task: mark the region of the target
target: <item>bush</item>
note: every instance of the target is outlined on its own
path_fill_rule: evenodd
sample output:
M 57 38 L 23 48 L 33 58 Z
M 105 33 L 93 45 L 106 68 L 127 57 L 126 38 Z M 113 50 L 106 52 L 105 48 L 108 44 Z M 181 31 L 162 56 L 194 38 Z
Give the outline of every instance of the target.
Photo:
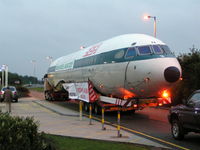
M 47 150 L 54 149 L 50 145 L 46 143 L 46 139 L 44 137 L 44 133 L 38 133 L 38 122 L 34 122 L 34 121 L 32 117 L 23 118 L 17 117 L 13 117 L 6 113 L 0 113 L 0 149 L 3 150 Z
M 26 87 L 18 86 L 16 88 L 18 92 L 19 97 L 25 97 L 29 96 L 29 91 Z
M 182 68 L 182 73 L 183 81 L 181 81 L 178 85 L 174 86 L 172 90 L 173 95 L 173 105 L 179 104 L 182 103 L 182 99 L 186 99 L 196 90 L 200 89 L 200 49 L 197 49 L 193 47 L 193 48 L 190 49 L 190 53 L 186 54 L 180 54 L 182 55 L 178 56 L 178 59 Z

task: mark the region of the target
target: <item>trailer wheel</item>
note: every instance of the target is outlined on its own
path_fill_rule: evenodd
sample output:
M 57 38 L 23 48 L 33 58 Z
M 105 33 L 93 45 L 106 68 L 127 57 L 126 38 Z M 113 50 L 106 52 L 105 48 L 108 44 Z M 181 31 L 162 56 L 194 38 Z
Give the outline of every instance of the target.
M 45 91 L 45 100 L 51 101 L 55 100 L 54 99 L 49 91 Z
M 84 103 L 84 110 L 87 112 L 89 112 L 89 104 L 88 103 Z
M 67 90 L 65 94 L 64 93 L 64 98 L 62 98 L 66 101 L 69 101 L 70 99 L 69 98 L 69 94 Z
M 131 114 L 135 114 L 135 110 L 134 109 L 129 111 L 130 113 Z
M 45 91 L 44 96 L 45 96 L 45 100 L 48 100 L 49 102 L 50 98 L 49 96 L 50 96 L 48 91 Z
M 61 95 L 60 98 L 61 101 L 69 100 L 67 99 L 69 98 L 64 95 Z
M 99 106 L 96 104 L 94 106 L 94 113 L 97 115 L 99 115 L 101 111 Z

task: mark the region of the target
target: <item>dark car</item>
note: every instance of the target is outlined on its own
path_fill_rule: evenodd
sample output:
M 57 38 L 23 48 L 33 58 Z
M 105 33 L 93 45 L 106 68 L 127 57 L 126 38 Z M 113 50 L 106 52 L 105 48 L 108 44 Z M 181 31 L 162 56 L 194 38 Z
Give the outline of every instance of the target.
M 12 92 L 13 96 L 13 100 L 16 102 L 18 102 L 18 94 L 16 88 L 13 86 L 9 86 L 9 87 Z M 3 87 L 0 92 L 0 100 L 1 102 L 4 101 L 4 93 L 7 88 L 5 87 Z
M 200 133 L 200 90 L 197 90 L 189 97 L 187 101 L 185 100 L 183 100 L 183 104 L 179 105 L 176 106 L 171 108 L 169 114 L 168 119 L 171 125 L 171 131 L 172 135 L 175 139 L 180 140 L 184 138 L 185 137 L 183 136 L 189 132 L 193 132 Z

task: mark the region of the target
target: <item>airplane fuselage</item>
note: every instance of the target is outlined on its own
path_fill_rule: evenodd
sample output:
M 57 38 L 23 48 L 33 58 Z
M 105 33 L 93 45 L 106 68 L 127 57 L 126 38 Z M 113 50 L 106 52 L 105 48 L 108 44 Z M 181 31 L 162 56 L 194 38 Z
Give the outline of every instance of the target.
M 48 80 L 54 87 L 61 82 L 81 82 L 90 80 L 93 84 L 97 91 L 103 95 L 111 96 L 125 99 L 137 97 L 137 98 L 160 97 L 161 92 L 167 89 L 173 85 L 178 81 L 181 76 L 181 68 L 179 63 L 176 58 L 169 49 L 166 44 L 159 40 L 153 37 L 141 34 L 129 34 L 125 35 L 122 35 L 99 43 L 79 51 L 63 57 L 59 58 L 52 63 L 48 71 Z

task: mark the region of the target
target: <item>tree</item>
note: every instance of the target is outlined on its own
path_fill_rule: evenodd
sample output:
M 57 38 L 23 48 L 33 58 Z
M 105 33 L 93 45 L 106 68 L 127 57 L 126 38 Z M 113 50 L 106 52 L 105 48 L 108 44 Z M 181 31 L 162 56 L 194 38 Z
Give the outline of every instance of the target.
M 11 85 L 17 85 L 30 84 L 30 83 L 34 84 L 38 83 L 38 79 L 35 77 L 25 75 L 27 76 L 23 76 L 16 74 L 18 73 L 13 73 L 9 72 L 8 75 L 8 84 Z M 0 72 L 0 79 L 2 76 L 2 72 Z
M 189 95 L 193 92 L 198 89 L 200 89 L 200 49 L 196 49 L 193 45 L 193 48 L 190 48 L 190 53 L 186 54 L 180 54 L 178 57 L 178 59 L 182 68 L 182 74 L 183 80 L 176 86 L 172 89 L 173 97 L 173 104 L 177 104 L 182 102 L 180 101 L 183 99 L 187 99 Z

